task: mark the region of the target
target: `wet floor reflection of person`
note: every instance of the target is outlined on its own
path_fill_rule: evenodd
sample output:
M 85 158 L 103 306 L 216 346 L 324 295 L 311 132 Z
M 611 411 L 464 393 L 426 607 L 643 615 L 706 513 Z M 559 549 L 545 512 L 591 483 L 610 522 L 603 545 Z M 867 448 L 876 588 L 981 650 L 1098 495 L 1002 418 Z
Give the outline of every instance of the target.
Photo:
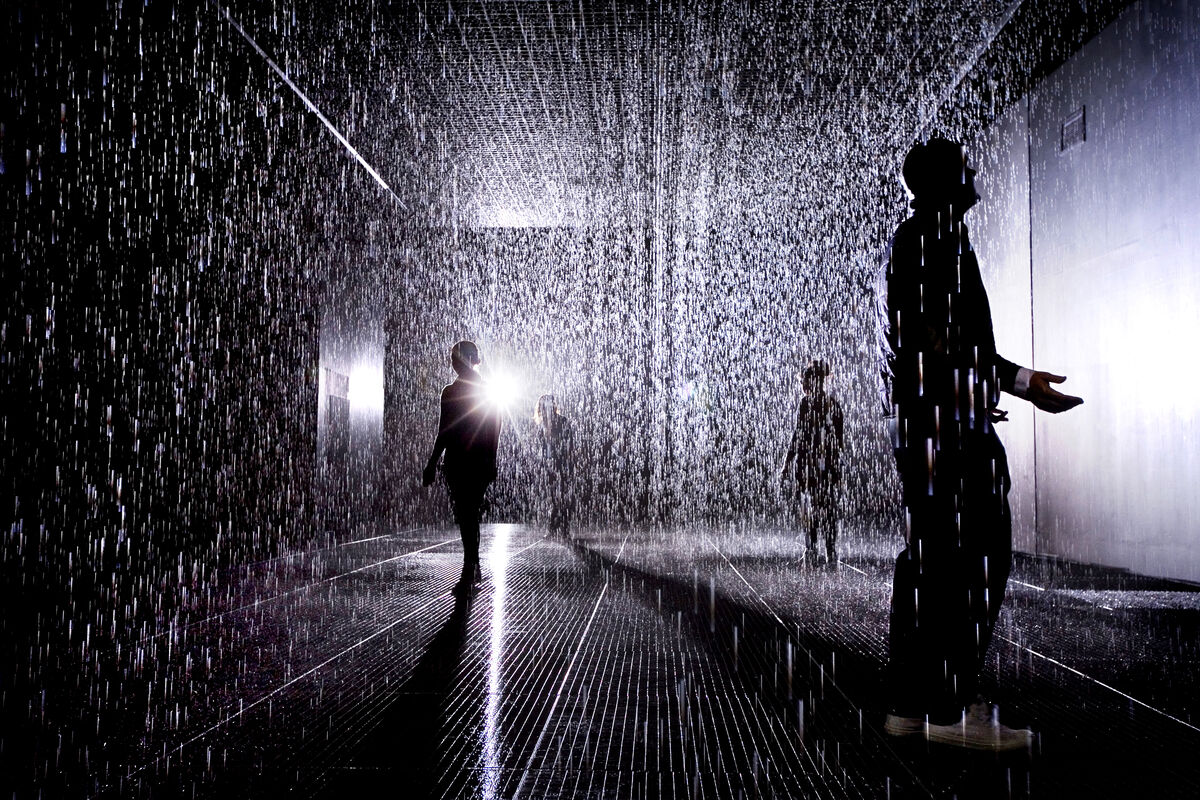
M 1031 731 L 1000 725 L 995 709 L 976 695 L 978 679 L 1003 599 L 1011 563 L 1010 481 L 1005 451 L 993 425 L 1006 415 L 997 408 L 1001 390 L 1030 401 L 1039 409 L 1058 414 L 1083 402 L 1053 389 L 1066 378 L 1017 366 L 997 355 L 988 299 L 962 217 L 978 200 L 971 168 L 961 144 L 938 138 L 914 145 L 904 161 L 903 178 L 912 196 L 913 213 L 894 234 L 886 273 L 887 329 L 892 402 L 897 418 L 895 451 L 907 521 L 907 546 L 896 560 L 890 619 L 888 679 L 889 710 L 884 729 L 893 736 L 924 733 L 930 741 L 985 750 L 1019 749 L 1031 744 Z
M 500 411 L 487 398 L 482 380 L 476 368 L 481 362 L 477 346 L 472 341 L 460 341 L 451 348 L 451 364 L 458 377 L 441 391 L 439 428 L 432 452 L 423 473 L 423 484 L 429 486 L 435 480 L 439 459 L 445 454 L 442 469 L 463 544 L 464 558 L 461 575 L 454 588 L 456 594 L 465 594 L 482 581 L 479 552 L 481 515 L 486 491 L 497 475 L 497 451 L 501 427 Z
M 574 496 L 573 474 L 574 456 L 572 451 L 573 433 L 569 420 L 561 414 L 554 394 L 544 394 L 539 399 L 535 408 L 534 417 L 538 432 L 545 478 L 543 484 L 550 510 L 550 532 L 564 536 L 568 535 Z
M 840 403 L 825 391 L 825 380 L 829 372 L 828 363 L 815 359 L 804 371 L 802 376 L 804 394 L 799 407 L 797 422 L 785 461 L 782 477 L 785 483 L 794 475 L 796 483 L 795 499 L 798 506 L 806 493 L 809 500 L 805 564 L 811 566 L 817 565 L 817 549 L 819 538 L 824 536 L 828 567 L 837 568 L 836 544 L 841 475 L 840 459 L 843 442 L 843 413 Z

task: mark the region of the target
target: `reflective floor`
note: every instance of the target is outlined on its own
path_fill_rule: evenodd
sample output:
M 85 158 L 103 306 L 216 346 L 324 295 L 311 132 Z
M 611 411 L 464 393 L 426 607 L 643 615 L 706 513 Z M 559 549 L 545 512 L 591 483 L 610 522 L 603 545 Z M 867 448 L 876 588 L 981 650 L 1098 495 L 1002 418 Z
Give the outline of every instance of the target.
M 1200 593 L 1193 587 L 1065 564 L 1019 558 L 984 685 L 1007 722 L 1031 725 L 1038 734 L 1033 752 L 1002 755 L 972 753 L 884 736 L 882 685 L 893 539 L 845 531 L 839 570 L 801 564 L 802 545 L 793 533 L 772 529 L 574 532 L 568 540 L 534 527 L 493 525 L 484 527 L 485 583 L 475 598 L 457 603 L 449 591 L 462 556 L 454 530 L 413 530 L 370 534 L 311 552 L 233 570 L 221 602 L 130 643 L 167 664 L 140 703 L 114 703 L 83 767 L 57 768 L 45 742 L 31 755 L 44 796 L 238 796 L 558 798 L 843 797 L 1200 797 Z

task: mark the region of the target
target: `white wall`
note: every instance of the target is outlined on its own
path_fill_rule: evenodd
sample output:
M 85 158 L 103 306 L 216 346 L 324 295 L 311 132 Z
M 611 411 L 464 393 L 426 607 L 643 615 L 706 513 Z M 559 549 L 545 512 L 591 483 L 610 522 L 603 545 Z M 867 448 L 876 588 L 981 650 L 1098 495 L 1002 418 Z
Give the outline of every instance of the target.
M 1197 344 L 1200 340 L 1200 16 L 1200 4 L 1176 0 L 1155 0 L 1134 5 L 1036 90 L 1030 104 L 1035 351 L 1039 367 L 1065 371 L 1087 404 L 1069 415 L 1038 418 L 1038 499 L 1041 545 L 1047 552 L 1163 576 L 1200 580 L 1200 378 L 1197 372 Z M 1067 114 L 1086 108 L 1087 141 L 1060 153 L 1060 125 Z
M 1021 305 L 1021 283 L 1032 278 L 1032 362 L 1035 367 L 1069 375 L 1065 390 L 1084 396 L 1086 405 L 1060 416 L 1036 413 L 1036 537 L 1031 546 L 1022 523 L 1015 527 L 1019 548 L 1153 575 L 1200 581 L 1200 275 L 1200 4 L 1183 0 L 1152 0 L 1135 4 L 1032 92 L 1027 106 L 1011 111 L 983 137 L 983 203 L 973 231 L 994 307 L 999 349 L 1015 361 L 1025 344 L 1017 329 L 1030 318 Z M 1015 467 L 1018 520 L 1028 514 L 1024 471 L 1030 439 L 1020 422 L 1003 432 Z M 1086 110 L 1086 142 L 1064 151 L 1060 147 L 1063 121 L 1080 107 Z M 1022 243 L 1018 227 L 1028 224 L 1029 242 Z M 1028 125 L 1028 158 L 1025 153 L 1021 125 Z M 1029 171 L 1027 184 L 1019 177 L 1023 163 Z
M 968 214 L 967 223 L 989 297 L 998 353 L 1019 365 L 1028 366 L 1033 362 L 1029 218 L 1028 116 L 1025 102 L 1015 104 L 976 141 L 970 144 L 968 153 L 977 170 L 977 187 L 982 201 Z M 1027 552 L 1036 552 L 1034 445 L 1034 408 L 1027 402 L 1005 395 L 1000 406 L 1009 412 L 1009 421 L 996 427 L 1006 447 L 1013 484 L 1010 499 L 1013 515 L 1014 548 Z
M 384 330 L 384 304 L 379 301 L 374 250 L 369 247 L 359 256 L 349 254 L 337 268 L 342 272 L 338 279 L 327 281 L 323 303 L 319 347 L 320 370 L 317 445 L 318 503 L 324 525 L 339 528 L 369 519 L 375 512 L 382 467 L 385 335 Z M 330 458 L 331 429 L 327 411 L 331 372 L 347 376 L 349 412 L 347 452 L 345 458 Z

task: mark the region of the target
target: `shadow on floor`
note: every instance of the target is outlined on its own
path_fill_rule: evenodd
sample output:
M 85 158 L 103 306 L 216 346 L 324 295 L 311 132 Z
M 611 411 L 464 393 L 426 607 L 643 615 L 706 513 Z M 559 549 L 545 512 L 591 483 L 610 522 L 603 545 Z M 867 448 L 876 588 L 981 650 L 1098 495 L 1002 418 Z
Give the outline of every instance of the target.
M 565 543 L 592 572 L 600 572 L 613 586 L 635 595 L 707 644 L 710 652 L 748 696 L 769 707 L 803 740 L 821 770 L 875 773 L 873 782 L 889 797 L 1019 798 L 1029 796 L 1031 754 L 1023 752 L 1002 754 L 982 753 L 928 744 L 920 737 L 901 739 L 884 735 L 881 729 L 886 707 L 883 692 L 884 664 L 846 641 L 790 624 L 762 606 L 750 605 L 717 589 L 714 583 L 682 580 L 621 562 L 574 539 Z M 845 572 L 830 576 L 831 580 L 851 580 Z
M 438 765 L 446 703 L 460 663 L 473 597 L 456 598 L 449 616 L 428 643 L 410 676 L 399 689 L 397 699 L 386 708 L 371 731 L 343 766 L 327 774 L 316 797 L 406 797 L 419 798 L 440 796 Z

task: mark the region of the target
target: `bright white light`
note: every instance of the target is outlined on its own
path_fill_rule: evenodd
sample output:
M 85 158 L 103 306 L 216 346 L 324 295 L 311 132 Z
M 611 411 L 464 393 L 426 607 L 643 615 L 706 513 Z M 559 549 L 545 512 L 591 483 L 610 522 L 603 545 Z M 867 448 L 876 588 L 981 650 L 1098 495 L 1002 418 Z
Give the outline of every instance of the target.
M 485 383 L 488 402 L 502 410 L 507 410 L 515 403 L 520 394 L 520 387 L 512 377 L 503 373 L 496 372 L 491 375 Z
M 347 398 L 352 412 L 367 411 L 382 412 L 384 407 L 384 391 L 382 370 L 375 366 L 367 365 L 356 366 L 349 376 Z
M 488 186 L 481 187 L 472 205 L 473 222 L 476 226 L 488 228 L 535 228 L 586 225 L 602 217 L 611 203 L 596 187 L 573 182 L 561 182 L 553 180 L 535 180 L 533 185 L 518 191 L 519 195 L 529 198 L 523 202 L 513 195 Z

